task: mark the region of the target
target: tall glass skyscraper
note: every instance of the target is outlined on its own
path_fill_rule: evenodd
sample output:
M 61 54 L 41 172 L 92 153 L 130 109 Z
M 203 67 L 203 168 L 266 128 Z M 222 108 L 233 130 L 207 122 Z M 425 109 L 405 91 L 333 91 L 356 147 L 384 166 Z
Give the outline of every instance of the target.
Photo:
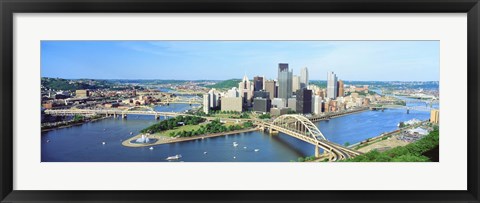
M 286 99 L 284 100 L 287 101 L 292 95 L 292 73 L 293 72 L 289 71 L 288 64 L 286 63 L 280 63 L 278 69 L 278 98 Z
M 327 75 L 327 97 L 331 99 L 336 99 L 338 90 L 337 76 L 336 75 L 334 72 L 328 72 Z
M 309 84 L 308 81 L 308 71 L 307 67 L 303 67 L 305 68 L 302 68 L 300 76 L 300 88 L 307 88 Z

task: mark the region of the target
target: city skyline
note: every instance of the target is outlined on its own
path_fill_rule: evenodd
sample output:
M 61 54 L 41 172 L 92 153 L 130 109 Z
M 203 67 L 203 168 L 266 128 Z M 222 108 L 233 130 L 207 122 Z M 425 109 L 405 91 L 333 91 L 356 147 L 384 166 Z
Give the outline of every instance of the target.
M 301 75 L 301 69 L 307 67 L 310 80 L 326 80 L 325 73 L 332 71 L 341 75 L 344 81 L 439 81 L 439 41 L 434 41 L 41 41 L 41 76 L 74 79 L 86 78 L 91 79 L 154 79 L 165 80 L 169 79 L 184 80 L 223 80 L 237 78 L 247 74 L 250 79 L 257 75 L 264 76 L 268 79 L 277 79 L 277 69 L 279 63 L 288 63 L 294 75 Z M 229 71 L 219 71 L 227 68 Z

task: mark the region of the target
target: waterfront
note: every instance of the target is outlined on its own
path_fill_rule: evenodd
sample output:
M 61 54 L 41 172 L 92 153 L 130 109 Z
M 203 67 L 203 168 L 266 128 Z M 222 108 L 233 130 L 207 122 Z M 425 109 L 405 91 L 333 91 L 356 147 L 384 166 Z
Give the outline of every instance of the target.
M 243 162 L 274 162 L 295 160 L 299 157 L 310 156 L 314 154 L 314 146 L 297 139 L 281 133 L 277 136 L 272 136 L 258 131 L 197 140 L 154 146 L 152 151 L 148 147 L 138 148 L 131 148 L 122 146 L 122 142 L 131 137 L 130 132 L 134 134 L 155 122 L 152 116 L 132 116 L 125 120 L 111 118 L 88 123 L 78 126 L 53 130 L 48 132 L 43 132 L 41 137 L 42 149 L 42 162 L 133 162 L 164 162 L 166 157 L 182 153 L 182 161 L 193 162 L 197 161 L 208 162 L 236 161 Z M 384 111 L 368 111 L 335 118 L 325 121 L 321 121 L 316 124 L 328 140 L 342 145 L 347 142 L 351 144 L 397 129 L 398 122 L 409 120 L 414 118 L 424 120 L 429 119 L 429 112 L 410 111 L 407 115 L 406 110 L 394 109 L 388 109 Z M 172 104 L 168 106 L 155 106 L 156 111 L 182 112 L 192 107 L 185 104 Z M 239 146 L 233 147 L 232 142 L 237 142 Z M 256 153 L 254 149 L 260 149 Z

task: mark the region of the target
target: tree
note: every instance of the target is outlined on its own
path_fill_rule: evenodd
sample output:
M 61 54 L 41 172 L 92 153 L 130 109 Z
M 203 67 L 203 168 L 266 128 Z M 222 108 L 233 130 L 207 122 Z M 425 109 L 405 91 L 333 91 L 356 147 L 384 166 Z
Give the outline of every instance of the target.
M 80 115 L 75 115 L 73 118 L 73 122 L 79 122 L 84 120 L 84 116 Z
M 263 114 L 258 117 L 261 119 L 270 119 L 271 117 L 271 115 L 267 113 L 265 114 Z
M 246 129 L 247 128 L 253 127 L 253 123 L 250 121 L 246 121 L 248 122 L 244 122 L 243 125 Z

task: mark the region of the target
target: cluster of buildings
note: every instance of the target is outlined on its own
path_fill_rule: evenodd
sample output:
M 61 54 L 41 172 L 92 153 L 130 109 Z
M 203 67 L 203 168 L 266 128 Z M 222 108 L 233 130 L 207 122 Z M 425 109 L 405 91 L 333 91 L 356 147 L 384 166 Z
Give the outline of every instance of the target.
M 226 91 L 219 91 L 213 88 L 207 93 L 203 95 L 203 111 L 208 114 L 211 110 L 232 111 L 241 112 L 247 110 L 251 110 L 257 112 L 270 113 L 273 115 L 280 115 L 295 112 L 301 114 L 320 114 L 324 112 L 331 112 L 349 109 L 361 106 L 368 106 L 371 102 L 379 99 L 379 95 L 360 95 L 357 91 L 368 92 L 368 86 L 359 87 L 351 86 L 347 88 L 343 81 L 338 79 L 334 72 L 328 72 L 327 77 L 327 88 L 321 88 L 315 85 L 309 85 L 309 77 L 307 68 L 302 68 L 299 76 L 293 74 L 287 63 L 280 63 L 278 66 L 278 74 L 276 80 L 268 80 L 264 77 L 258 76 L 254 77 L 251 82 L 245 74 L 238 86 Z M 348 91 L 350 94 L 345 96 Z
M 165 84 L 159 85 L 162 87 L 176 90 L 182 92 L 205 92 L 207 91 L 206 85 L 211 85 L 215 84 L 214 82 L 206 81 L 188 81 L 183 83 L 177 84 Z
M 143 90 L 139 92 L 134 89 L 126 88 L 128 89 L 118 90 L 99 89 L 89 90 L 83 89 L 72 91 L 46 91 L 42 93 L 42 107 L 45 109 L 72 108 L 70 107 L 85 108 L 93 107 L 97 108 L 102 107 L 109 108 L 137 106 L 154 104 L 157 102 L 164 100 L 168 100 L 174 97 L 173 94 L 161 92 L 158 90 Z

